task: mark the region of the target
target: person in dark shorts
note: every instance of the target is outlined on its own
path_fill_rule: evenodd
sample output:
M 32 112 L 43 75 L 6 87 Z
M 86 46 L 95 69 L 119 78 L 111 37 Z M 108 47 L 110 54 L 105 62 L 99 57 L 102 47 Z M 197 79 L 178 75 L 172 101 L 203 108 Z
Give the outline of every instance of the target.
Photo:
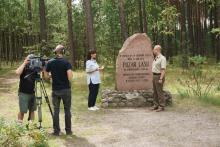
M 18 114 L 18 122 L 22 123 L 23 121 L 24 115 L 29 109 L 29 120 L 33 121 L 34 119 L 34 111 L 36 110 L 35 95 L 34 96 L 35 90 L 34 92 L 35 86 L 35 74 L 33 74 L 30 73 L 33 73 L 33 70 L 27 67 L 29 66 L 27 66 L 29 63 L 29 58 L 34 55 L 28 55 L 25 59 L 23 63 L 16 69 L 16 74 L 21 77 L 20 78 L 18 94 L 19 100 L 19 108 L 20 110 Z M 26 78 L 24 77 L 30 74 L 31 75 Z
M 64 105 L 65 117 L 65 126 L 66 134 L 68 135 L 72 135 L 71 124 L 71 87 L 70 83 L 72 79 L 73 74 L 72 73 L 72 67 L 70 63 L 65 59 L 63 57 L 64 52 L 64 48 L 62 45 L 58 45 L 55 49 L 54 51 L 56 55 L 56 57 L 50 60 L 47 64 L 45 74 L 45 78 L 48 79 L 50 78 L 49 72 L 51 73 L 52 83 L 52 101 L 54 108 L 53 126 L 54 130 L 53 135 L 59 136 L 60 132 L 59 116 L 60 108 L 60 101 L 62 100 Z

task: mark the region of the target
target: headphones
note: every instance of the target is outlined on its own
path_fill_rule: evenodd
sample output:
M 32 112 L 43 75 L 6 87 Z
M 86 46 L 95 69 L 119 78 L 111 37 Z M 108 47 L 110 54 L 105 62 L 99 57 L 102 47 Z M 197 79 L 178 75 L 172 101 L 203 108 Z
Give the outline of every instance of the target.
M 58 52 L 59 52 L 64 55 L 65 53 L 65 49 L 64 48 L 59 51 L 54 51 L 55 56 L 57 53 Z
M 65 48 L 62 49 L 62 53 L 64 56 L 65 52 Z

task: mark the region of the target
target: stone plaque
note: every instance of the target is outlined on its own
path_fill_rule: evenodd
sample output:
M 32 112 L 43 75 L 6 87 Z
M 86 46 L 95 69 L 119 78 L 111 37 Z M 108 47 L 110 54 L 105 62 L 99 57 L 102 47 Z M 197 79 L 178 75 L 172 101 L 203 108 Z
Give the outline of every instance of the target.
M 151 42 L 149 38 L 146 34 L 142 33 L 137 33 L 139 34 L 135 34 L 127 39 L 124 44 L 122 48 L 119 52 L 116 63 L 116 84 L 117 90 L 122 91 L 143 90 L 153 89 L 152 88 L 152 73 L 151 71 L 153 59 L 152 47 Z

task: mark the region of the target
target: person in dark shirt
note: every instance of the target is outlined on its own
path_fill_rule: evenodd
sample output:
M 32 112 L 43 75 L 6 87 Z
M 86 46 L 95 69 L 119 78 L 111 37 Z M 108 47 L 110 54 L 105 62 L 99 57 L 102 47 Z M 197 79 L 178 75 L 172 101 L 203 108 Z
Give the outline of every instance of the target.
M 29 119 L 33 121 L 34 119 L 34 112 L 36 109 L 35 98 L 34 94 L 35 84 L 35 75 L 31 73 L 35 72 L 34 71 L 28 68 L 29 60 L 30 57 L 34 55 L 28 55 L 25 59 L 23 63 L 16 69 L 16 74 L 21 77 L 20 78 L 18 94 L 19 98 L 19 108 L 20 110 L 18 114 L 18 122 L 22 123 L 23 121 L 24 115 L 29 109 L 30 114 Z M 26 78 L 27 75 L 31 75 Z
M 71 125 L 71 87 L 70 83 L 72 79 L 72 67 L 70 63 L 65 59 L 63 57 L 64 52 L 64 48 L 62 45 L 58 45 L 55 49 L 54 51 L 56 55 L 57 56 L 49 61 L 48 62 L 46 68 L 45 74 L 45 78 L 48 79 L 50 78 L 49 72 L 51 73 L 52 83 L 52 100 L 54 108 L 53 126 L 54 130 L 53 135 L 59 136 L 60 132 L 59 117 L 60 105 L 60 101 L 62 100 L 64 105 L 65 115 L 65 128 L 67 136 L 72 134 Z

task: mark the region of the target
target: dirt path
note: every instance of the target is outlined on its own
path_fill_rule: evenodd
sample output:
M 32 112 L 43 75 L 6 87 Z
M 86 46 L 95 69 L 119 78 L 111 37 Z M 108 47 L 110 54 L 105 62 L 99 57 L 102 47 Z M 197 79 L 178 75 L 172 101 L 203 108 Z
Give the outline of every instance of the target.
M 3 76 L 0 77 L 0 94 L 10 92 L 13 92 L 9 90 L 11 90 L 11 87 L 12 85 L 17 83 L 18 78 L 12 71 L 8 73 L 3 75 Z
M 18 107 L 18 103 L 17 92 L 17 88 L 14 92 L 14 86 L 15 88 L 18 80 L 18 78 L 15 74 L 14 71 L 9 71 L 11 72 L 8 72 L 2 76 L 0 76 L 0 113 L 0 117 L 4 117 L 12 119 L 17 117 Z
M 197 112 L 192 114 L 191 112 L 186 113 L 182 113 L 166 111 L 161 113 L 152 112 L 145 109 L 119 109 L 115 110 L 103 110 L 106 112 L 102 116 L 98 115 L 86 115 L 81 117 L 82 121 L 87 122 L 83 124 L 79 124 L 75 127 L 78 128 L 75 133 L 79 134 L 87 129 L 97 130 L 95 134 L 91 134 L 86 137 L 90 143 L 94 144 L 99 147 L 142 147 L 171 147 L 216 147 L 220 146 L 220 123 L 219 119 L 216 114 L 213 114 Z M 91 119 L 92 121 L 88 121 Z
M 50 137 L 49 142 L 56 146 L 63 147 L 67 146 L 72 147 L 220 147 L 220 118 L 218 112 L 211 112 L 197 109 L 194 111 L 179 112 L 174 109 L 168 109 L 167 111 L 160 113 L 150 111 L 145 108 L 141 108 L 137 109 L 117 109 L 101 110 L 98 112 L 89 112 L 85 111 L 81 112 L 73 112 L 73 125 L 74 135 L 70 137 L 63 135 L 60 137 Z M 0 106 L 1 117 L 12 118 L 16 116 L 15 112 L 17 107 L 17 102 L 16 91 L 10 91 L 12 85 L 17 84 L 18 78 L 12 73 L 0 77 L 0 95 L 1 99 Z

